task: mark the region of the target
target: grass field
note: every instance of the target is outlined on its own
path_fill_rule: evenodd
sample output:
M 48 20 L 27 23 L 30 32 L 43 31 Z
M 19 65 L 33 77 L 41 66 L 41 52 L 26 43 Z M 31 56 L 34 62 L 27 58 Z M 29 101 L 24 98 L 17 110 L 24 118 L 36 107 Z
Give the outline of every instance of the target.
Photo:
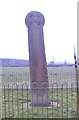
M 50 88 L 49 89 L 49 98 L 52 102 L 52 100 L 58 103 L 60 105 L 56 107 L 52 106 L 42 107 L 30 107 L 29 105 L 31 101 L 30 92 L 30 90 L 24 90 L 22 91 L 21 89 L 17 91 L 18 90 L 13 90 L 9 89 L 4 91 L 3 89 L 2 94 L 2 116 L 5 117 L 24 118 L 22 117 L 33 118 L 33 117 L 36 118 L 46 117 L 51 118 L 63 118 L 61 117 L 70 118 L 75 118 L 76 116 L 76 91 L 74 83 L 71 88 L 71 83 L 76 82 L 75 75 L 75 68 L 73 67 L 48 67 L 48 71 L 49 87 L 52 87 Z M 26 83 L 30 85 L 30 77 L 29 68 L 27 67 L 4 67 L 2 70 L 1 77 L 2 75 L 2 83 L 8 83 L 11 85 L 12 83 L 16 83 L 18 84 L 18 88 L 22 88 L 22 83 L 26 82 Z M 61 84 L 64 82 L 66 82 L 68 85 L 67 87 L 65 83 L 64 85 L 63 83 L 63 88 L 61 88 Z M 56 82 L 57 83 L 59 87 L 57 89 L 57 85 L 54 86 L 53 82 Z M 26 105 L 27 103 L 27 107 L 25 108 L 23 108 L 24 103 Z M 69 88 L 67 88 L 68 86 L 69 86 Z
M 3 67 L 2 72 L 2 83 L 14 83 L 12 82 L 21 83 L 25 82 L 29 83 L 30 82 L 30 78 L 29 67 Z M 50 67 L 46 68 L 48 69 L 48 77 L 50 86 L 53 82 L 58 82 L 59 84 L 63 82 L 68 82 L 66 83 L 71 82 L 75 82 L 75 68 L 73 67 Z
M 58 106 L 52 106 L 42 107 L 44 106 L 38 107 L 34 107 L 30 106 L 31 99 L 30 94 L 30 90 L 26 91 L 26 90 L 21 91 L 23 90 L 14 91 L 16 90 L 11 91 L 13 90 L 6 90 L 4 94 L 4 90 L 3 92 L 2 107 L 3 115 L 2 113 L 3 119 L 6 115 L 6 117 L 11 118 L 43 118 L 41 117 L 46 118 L 68 118 L 66 117 L 71 118 L 75 118 L 76 116 L 76 90 L 71 91 L 71 89 L 66 90 L 66 89 L 61 90 L 61 89 L 58 90 L 58 94 L 56 89 L 50 89 L 49 92 L 49 97 L 51 102 L 52 100 L 58 104 Z M 4 99 L 4 96 L 6 96 L 6 99 Z M 27 93 L 28 91 L 28 95 Z

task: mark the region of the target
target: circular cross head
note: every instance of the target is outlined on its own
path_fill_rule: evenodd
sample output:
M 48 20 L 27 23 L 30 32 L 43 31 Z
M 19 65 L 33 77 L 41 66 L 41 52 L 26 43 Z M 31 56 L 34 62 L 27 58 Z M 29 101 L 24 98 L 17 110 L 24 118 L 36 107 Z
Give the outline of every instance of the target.
M 34 23 L 38 24 L 36 25 L 40 25 L 44 26 L 45 20 L 43 14 L 39 12 L 35 11 L 32 11 L 28 13 L 25 19 L 25 23 L 27 27 L 29 27 Z

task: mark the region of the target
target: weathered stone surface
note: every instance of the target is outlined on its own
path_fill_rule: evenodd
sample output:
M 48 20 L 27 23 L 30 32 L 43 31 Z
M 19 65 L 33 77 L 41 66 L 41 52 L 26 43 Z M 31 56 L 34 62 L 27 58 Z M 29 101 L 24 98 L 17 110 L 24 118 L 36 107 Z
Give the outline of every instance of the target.
M 43 28 L 45 21 L 44 17 L 41 13 L 36 11 L 31 11 L 33 12 L 28 13 L 25 19 L 26 26 L 28 27 L 28 42 L 29 52 L 29 56 L 30 72 L 30 77 L 31 83 L 32 93 L 31 91 L 32 95 L 31 95 L 32 97 L 32 105 L 47 105 L 48 103 L 48 81 L 47 68 L 46 61 L 45 50 L 44 41 Z

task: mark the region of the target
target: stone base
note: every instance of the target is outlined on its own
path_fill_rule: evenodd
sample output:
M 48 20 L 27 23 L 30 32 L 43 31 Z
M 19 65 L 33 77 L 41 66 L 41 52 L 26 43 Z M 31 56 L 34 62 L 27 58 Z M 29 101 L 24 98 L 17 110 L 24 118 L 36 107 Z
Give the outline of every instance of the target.
M 39 88 L 41 89 L 32 89 L 31 94 L 31 105 L 34 106 L 45 106 L 49 105 L 49 100 L 48 93 L 48 89 L 47 88 L 43 89 Z
M 50 108 L 54 107 L 55 108 L 60 107 L 60 106 L 57 102 L 53 101 L 49 101 L 49 104 L 44 106 L 43 107 L 47 107 Z M 27 108 L 31 109 L 33 108 L 31 107 L 36 107 L 38 106 L 35 105 L 33 106 L 31 102 L 27 103 L 23 103 L 23 109 L 29 109 Z M 38 107 L 41 107 L 42 107 L 41 105 L 39 106 Z
M 49 105 L 49 103 L 48 96 L 46 95 L 42 96 L 38 96 L 38 98 L 35 94 L 32 98 L 31 105 L 34 106 L 45 106 Z

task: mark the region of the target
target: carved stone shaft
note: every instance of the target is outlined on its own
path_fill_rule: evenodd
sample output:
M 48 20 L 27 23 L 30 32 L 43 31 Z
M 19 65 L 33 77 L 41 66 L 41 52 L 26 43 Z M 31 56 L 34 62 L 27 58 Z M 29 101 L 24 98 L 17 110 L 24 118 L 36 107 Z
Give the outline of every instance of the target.
M 28 13 L 25 19 L 26 26 L 28 27 L 28 40 L 29 54 L 29 58 L 30 70 L 30 74 L 31 86 L 32 90 L 31 94 L 32 98 L 32 105 L 37 105 L 39 106 L 44 105 L 48 105 L 48 79 L 47 70 L 46 59 L 45 52 L 44 41 L 43 28 L 45 21 L 44 17 L 41 13 L 36 11 L 31 11 L 33 12 Z

